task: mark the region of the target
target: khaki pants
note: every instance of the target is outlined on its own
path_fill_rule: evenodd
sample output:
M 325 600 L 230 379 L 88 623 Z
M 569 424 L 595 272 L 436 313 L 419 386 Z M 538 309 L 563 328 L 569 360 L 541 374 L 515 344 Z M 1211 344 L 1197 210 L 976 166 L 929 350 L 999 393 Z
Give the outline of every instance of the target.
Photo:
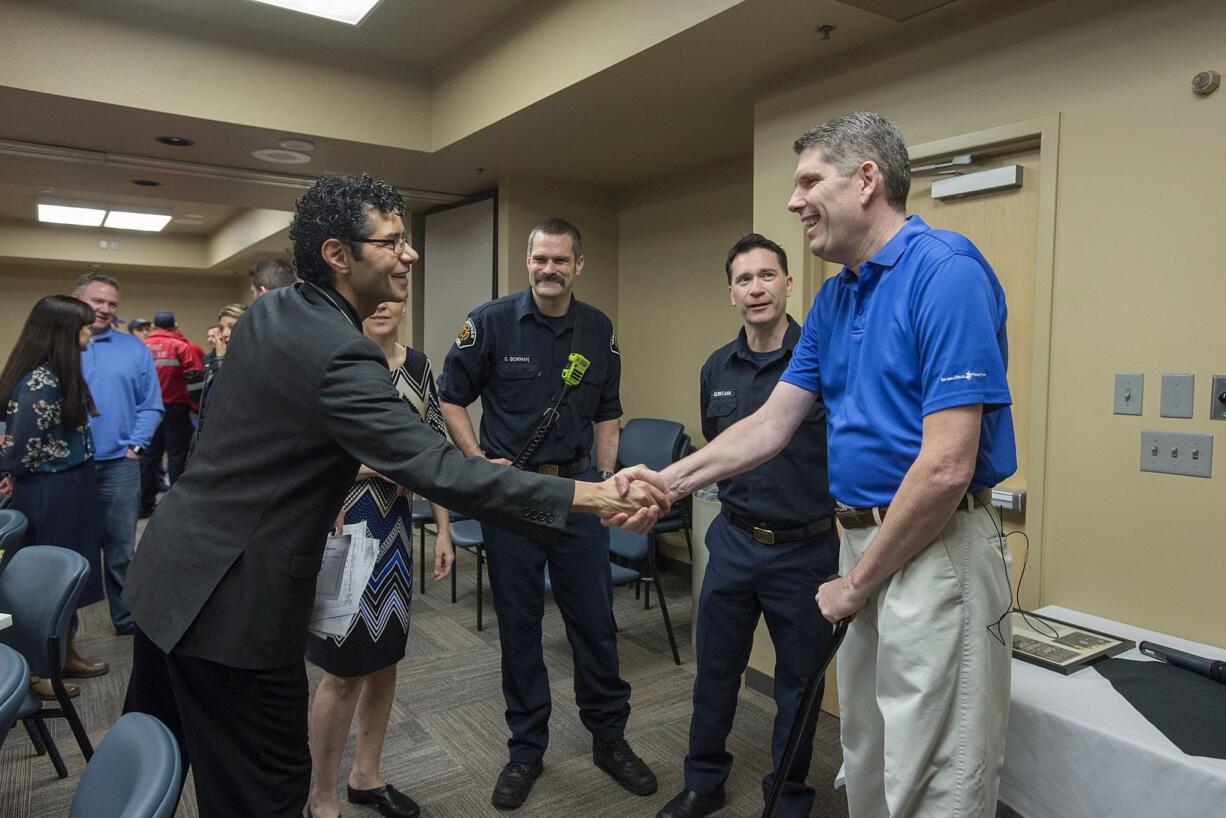
M 846 783 L 851 818 L 991 818 L 995 813 L 1010 699 L 1011 660 L 1009 619 L 1001 625 L 1004 646 L 986 629 L 1010 606 L 1009 555 L 997 533 L 998 523 L 992 508 L 963 506 L 954 514 L 937 539 L 880 587 L 853 620 L 838 658 L 838 684 Z M 839 567 L 845 576 L 869 547 L 879 528 L 873 526 L 844 532 Z

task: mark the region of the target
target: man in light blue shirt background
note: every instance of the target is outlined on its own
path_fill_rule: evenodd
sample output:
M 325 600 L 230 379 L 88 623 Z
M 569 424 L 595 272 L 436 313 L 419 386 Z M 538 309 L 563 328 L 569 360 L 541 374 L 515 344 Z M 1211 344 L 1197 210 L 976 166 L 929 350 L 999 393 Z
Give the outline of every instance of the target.
M 152 356 L 142 340 L 112 328 L 120 300 L 118 281 L 110 276 L 90 273 L 79 277 L 72 294 L 94 309 L 93 335 L 82 357 L 82 370 L 99 414 L 89 420 L 94 443 L 98 485 L 101 539 L 105 563 L 104 581 L 113 625 L 118 634 L 131 634 L 134 622 L 121 597 L 134 545 L 140 499 L 140 455 L 149 444 L 163 414 L 163 403 Z

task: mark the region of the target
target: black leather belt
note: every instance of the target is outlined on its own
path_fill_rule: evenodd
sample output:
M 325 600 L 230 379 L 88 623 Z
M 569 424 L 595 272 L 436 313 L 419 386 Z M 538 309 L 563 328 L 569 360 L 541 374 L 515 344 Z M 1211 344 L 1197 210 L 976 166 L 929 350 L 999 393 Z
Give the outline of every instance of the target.
M 884 520 L 888 510 L 889 506 L 875 506 L 877 514 L 874 518 L 874 507 L 857 508 L 842 506 L 836 508 L 835 515 L 844 529 L 858 529 L 878 525 L 877 519 Z M 990 506 L 992 502 L 992 493 L 991 488 L 986 488 L 976 492 L 969 493 L 964 497 L 957 510 L 970 510 L 974 507 L 981 506 Z
M 559 464 L 553 464 L 547 463 L 532 467 L 530 470 L 543 474 L 564 477 L 568 477 L 585 472 L 590 468 L 591 461 L 590 457 L 585 457 L 569 463 Z
M 833 518 L 825 517 L 804 526 L 787 529 L 770 529 L 759 526 L 748 520 L 730 512 L 725 512 L 725 516 L 731 524 L 751 535 L 756 541 L 768 545 L 772 545 L 808 539 L 831 529 L 833 525 Z

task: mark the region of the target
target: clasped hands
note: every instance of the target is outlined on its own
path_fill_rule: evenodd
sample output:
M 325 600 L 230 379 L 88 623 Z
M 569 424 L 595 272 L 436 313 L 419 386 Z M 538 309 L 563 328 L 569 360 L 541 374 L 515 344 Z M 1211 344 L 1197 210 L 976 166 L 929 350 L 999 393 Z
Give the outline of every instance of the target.
M 662 515 L 667 513 L 671 505 L 668 488 L 661 474 L 641 465 L 628 467 L 615 474 L 607 483 L 612 483 L 616 494 L 605 513 L 601 513 L 602 523 L 607 527 L 616 527 L 636 533 L 643 533 L 651 529 Z

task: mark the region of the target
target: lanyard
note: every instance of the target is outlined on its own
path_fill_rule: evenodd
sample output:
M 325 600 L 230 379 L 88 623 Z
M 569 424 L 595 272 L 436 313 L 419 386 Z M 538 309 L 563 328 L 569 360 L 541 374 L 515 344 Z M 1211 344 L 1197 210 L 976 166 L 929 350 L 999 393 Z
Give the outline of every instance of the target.
M 361 333 L 361 328 L 355 323 L 347 311 L 339 304 L 331 296 L 328 292 L 313 282 L 304 280 L 304 283 L 310 286 L 320 293 L 337 311 L 341 313 L 348 323 L 349 323 Z

